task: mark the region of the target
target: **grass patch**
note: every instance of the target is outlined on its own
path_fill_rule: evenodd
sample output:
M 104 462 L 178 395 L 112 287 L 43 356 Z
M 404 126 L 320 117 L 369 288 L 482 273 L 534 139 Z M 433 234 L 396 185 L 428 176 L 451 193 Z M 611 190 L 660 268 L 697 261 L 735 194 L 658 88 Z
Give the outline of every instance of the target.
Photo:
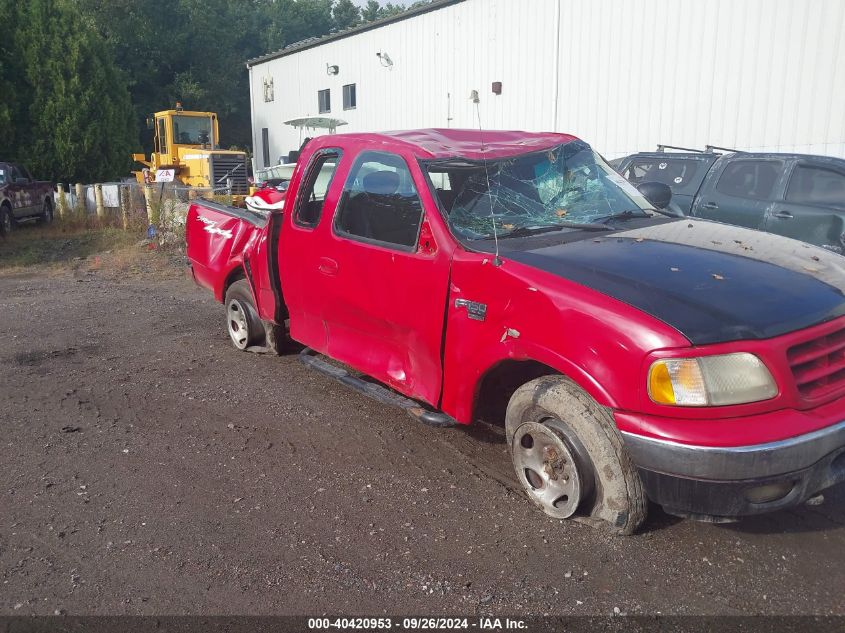
M 95 254 L 121 249 L 136 243 L 143 238 L 143 234 L 136 231 L 126 231 L 117 228 L 89 226 L 77 224 L 64 225 L 59 222 L 48 226 L 36 224 L 20 224 L 10 234 L 0 238 L 0 269 L 20 268 L 41 265 L 62 264 L 78 259 L 83 259 Z

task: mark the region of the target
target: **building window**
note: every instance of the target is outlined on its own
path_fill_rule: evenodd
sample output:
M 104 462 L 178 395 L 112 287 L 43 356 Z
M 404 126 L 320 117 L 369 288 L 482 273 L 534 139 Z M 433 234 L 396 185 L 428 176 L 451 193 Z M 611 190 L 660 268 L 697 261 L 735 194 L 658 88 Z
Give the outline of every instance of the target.
M 274 102 L 274 83 L 273 78 L 268 76 L 263 79 L 264 102 Z
M 331 107 L 330 90 L 328 89 L 318 91 L 318 103 L 319 113 L 327 113 L 331 111 Z
M 269 134 L 268 128 L 262 128 L 262 140 L 263 160 L 263 164 L 265 168 L 271 166 L 270 159 Z
M 357 101 L 356 94 L 356 84 L 349 84 L 343 86 L 343 109 L 346 110 L 355 109 Z

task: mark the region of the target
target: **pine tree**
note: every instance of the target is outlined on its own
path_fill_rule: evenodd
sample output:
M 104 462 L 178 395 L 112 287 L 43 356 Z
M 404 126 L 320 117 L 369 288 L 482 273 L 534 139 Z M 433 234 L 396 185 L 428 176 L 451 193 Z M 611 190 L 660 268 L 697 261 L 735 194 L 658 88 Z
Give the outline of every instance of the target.
M 128 174 L 131 153 L 137 144 L 134 119 L 125 81 L 114 63 L 106 43 L 82 18 L 76 8 L 67 0 L 30 0 L 19 5 L 21 13 L 15 39 L 16 48 L 23 62 L 22 78 L 29 91 L 29 105 L 24 121 L 17 122 L 28 133 L 17 140 L 19 157 L 38 177 L 65 180 L 89 182 L 119 177 Z
M 365 22 L 371 22 L 379 19 L 380 3 L 376 0 L 368 0 L 366 5 L 361 10 L 362 20 Z
M 359 24 L 361 20 L 361 12 L 359 8 L 353 4 L 351 0 L 336 0 L 332 10 L 332 17 L 335 29 L 339 31 L 353 27 Z
M 20 9 L 18 3 L 0 2 L 0 23 L 8 37 L 0 37 L 0 160 L 18 161 L 19 157 L 18 152 L 26 126 L 24 121 L 25 115 L 25 105 L 29 100 L 29 87 L 19 80 L 23 72 L 20 55 L 15 40 L 12 36 L 18 29 Z
M 367 4 L 361 9 L 361 17 L 364 22 L 369 22 L 393 16 L 406 11 L 406 7 L 399 4 L 394 4 L 389 2 L 382 6 L 377 0 L 368 0 Z M 423 4 L 428 4 L 428 0 L 422 0 L 411 5 L 413 7 Z

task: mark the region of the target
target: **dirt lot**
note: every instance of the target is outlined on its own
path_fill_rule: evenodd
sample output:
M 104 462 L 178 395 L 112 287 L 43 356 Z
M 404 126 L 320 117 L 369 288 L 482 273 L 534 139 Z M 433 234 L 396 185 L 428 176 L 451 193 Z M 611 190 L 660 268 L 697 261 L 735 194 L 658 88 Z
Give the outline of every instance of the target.
M 677 520 L 654 508 L 642 534 L 620 539 L 577 524 L 555 522 L 538 513 L 518 491 L 500 434 L 488 429 L 434 430 L 305 369 L 294 357 L 277 358 L 236 352 L 227 341 L 219 305 L 158 255 L 141 253 L 133 264 L 113 255 L 81 259 L 62 269 L 35 267 L 0 272 L 0 420 L 0 614 L 270 614 L 537 614 L 690 614 L 845 614 L 845 489 L 830 490 L 823 505 L 720 526 Z

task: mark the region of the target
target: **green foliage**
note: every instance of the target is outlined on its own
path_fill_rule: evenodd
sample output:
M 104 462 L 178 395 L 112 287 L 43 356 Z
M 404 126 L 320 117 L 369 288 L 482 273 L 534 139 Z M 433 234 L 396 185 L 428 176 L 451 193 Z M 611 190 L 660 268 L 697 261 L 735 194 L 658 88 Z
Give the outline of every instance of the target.
M 23 72 L 20 63 L 20 58 L 14 40 L 8 37 L 0 37 L 0 158 L 7 158 L 13 160 L 17 158 L 18 138 L 18 124 L 22 119 L 21 111 L 22 103 L 26 103 L 26 87 L 16 80 Z M 15 33 L 18 25 L 18 10 L 14 3 L 8 2 L 0 2 L 0 22 L 3 26 L 5 33 Z
M 66 0 L 31 0 L 14 6 L 6 3 L 3 10 L 14 27 L 8 31 L 12 36 L 4 41 L 4 63 L 0 81 L 3 85 L 3 105 L 0 109 L 0 129 L 3 133 L 3 156 L 24 163 L 37 178 L 87 181 L 107 179 L 126 174 L 129 164 L 128 155 L 135 145 L 135 129 L 129 97 L 124 79 L 116 66 L 104 41 Z M 14 79 L 10 83 L 8 70 Z
M 333 25 L 336 30 L 344 30 L 355 26 L 359 24 L 361 20 L 361 10 L 350 0 L 336 0 L 332 10 Z
M 39 177 L 92 182 L 129 174 L 131 153 L 141 146 L 148 152 L 153 140 L 144 122 L 151 113 L 172 107 L 178 99 L 186 109 L 214 111 L 219 115 L 223 146 L 251 146 L 248 73 L 243 65 L 247 60 L 309 38 L 321 36 L 405 11 L 402 5 L 371 0 L 361 9 L 350 0 L 171 0 L 163 4 L 133 0 L 0 0 L 0 22 L 9 36 L 0 38 L 0 157 L 26 163 Z
M 361 9 L 362 20 L 365 22 L 371 22 L 379 19 L 383 19 L 404 12 L 407 8 L 401 5 L 395 4 L 389 2 L 382 6 L 377 0 L 368 0 L 367 4 Z M 429 0 L 423 0 L 412 5 L 415 6 L 422 4 L 427 4 Z

